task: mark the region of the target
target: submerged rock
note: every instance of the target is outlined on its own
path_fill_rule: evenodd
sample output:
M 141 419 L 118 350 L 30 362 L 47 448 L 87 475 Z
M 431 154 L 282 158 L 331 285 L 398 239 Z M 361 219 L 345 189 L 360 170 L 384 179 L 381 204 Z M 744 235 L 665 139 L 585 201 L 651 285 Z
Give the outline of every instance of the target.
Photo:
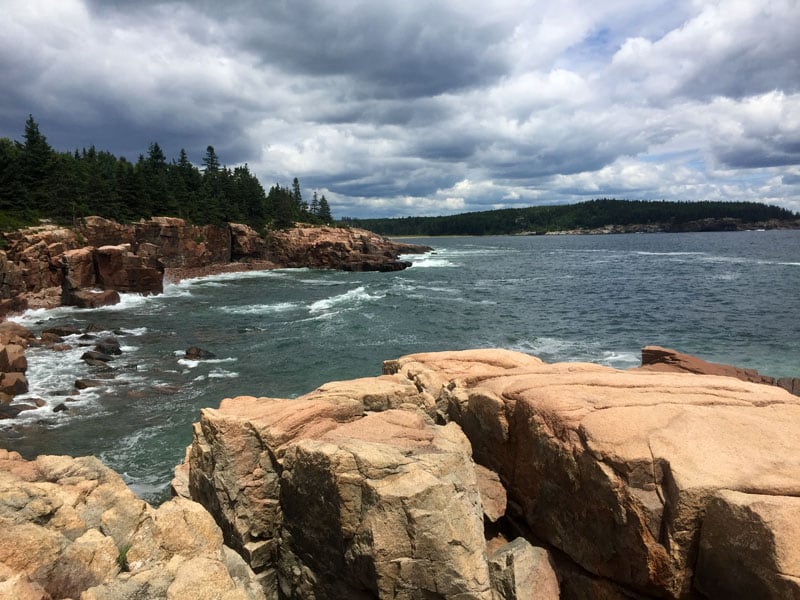
M 184 358 L 191 360 L 206 360 L 215 358 L 215 354 L 207 350 L 196 347 L 190 347 L 185 351 Z

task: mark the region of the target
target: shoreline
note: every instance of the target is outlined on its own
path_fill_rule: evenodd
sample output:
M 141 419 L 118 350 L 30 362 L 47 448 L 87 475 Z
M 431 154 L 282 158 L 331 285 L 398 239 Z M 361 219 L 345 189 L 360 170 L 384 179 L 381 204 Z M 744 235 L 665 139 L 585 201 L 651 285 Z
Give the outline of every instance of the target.
M 282 267 L 278 264 L 265 260 L 254 260 L 256 261 L 244 262 L 215 263 L 199 267 L 173 267 L 165 268 L 164 273 L 164 283 L 168 283 L 175 284 L 187 279 L 192 279 L 230 273 L 274 270 Z

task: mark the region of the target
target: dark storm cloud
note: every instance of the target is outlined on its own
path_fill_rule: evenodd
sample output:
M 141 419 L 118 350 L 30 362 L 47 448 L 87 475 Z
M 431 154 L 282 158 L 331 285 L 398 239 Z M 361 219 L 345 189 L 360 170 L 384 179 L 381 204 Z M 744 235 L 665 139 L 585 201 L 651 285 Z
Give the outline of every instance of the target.
M 700 0 L 601 3 L 584 1 L 497 0 L 490 5 L 472 0 L 411 1 L 309 0 L 231 1 L 7 0 L 0 43 L 0 76 L 5 92 L 0 103 L 0 135 L 19 139 L 28 113 L 33 114 L 50 142 L 60 151 L 95 145 L 133 160 L 156 140 L 171 158 L 183 147 L 197 163 L 210 143 L 226 165 L 248 162 L 266 186 L 298 176 L 307 190 L 325 191 L 333 209 L 358 214 L 432 214 L 570 200 L 605 195 L 686 199 L 762 199 L 800 208 L 800 190 L 789 183 L 799 176 L 800 102 L 800 14 L 794 0 L 724 3 Z

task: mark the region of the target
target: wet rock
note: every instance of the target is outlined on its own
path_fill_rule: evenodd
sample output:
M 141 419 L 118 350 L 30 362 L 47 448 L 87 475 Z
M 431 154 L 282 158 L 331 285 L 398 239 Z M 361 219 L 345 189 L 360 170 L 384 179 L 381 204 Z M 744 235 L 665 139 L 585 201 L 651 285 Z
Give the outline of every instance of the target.
M 119 341 L 113 337 L 104 337 L 96 342 L 94 349 L 98 352 L 108 355 L 121 355 L 122 352 Z
M 91 350 L 83 353 L 81 359 L 85 361 L 95 361 L 108 362 L 114 359 L 111 355 L 95 350 Z
M 0 419 L 9 419 L 16 418 L 20 413 L 31 410 L 35 410 L 38 406 L 23 403 L 17 404 L 6 404 L 0 403 Z
M 79 308 L 95 308 L 114 305 L 120 303 L 120 297 L 118 292 L 114 290 L 76 290 L 62 295 L 62 304 L 69 306 L 75 306 Z
M 196 347 L 189 347 L 185 352 L 185 358 L 191 360 L 204 360 L 211 359 L 215 358 L 215 354 L 209 351 Z
M 26 348 L 35 338 L 34 334 L 25 327 L 12 321 L 2 321 L 0 324 L 0 343 L 5 344 L 16 344 Z
M 51 410 L 55 413 L 58 413 L 68 411 L 68 407 L 63 403 L 59 403 Z
M 15 344 L 0 344 L 0 372 L 20 372 L 24 373 L 27 369 L 28 364 L 25 354 L 25 350 L 22 346 Z
M 82 333 L 80 329 L 73 325 L 65 325 L 61 326 L 56 326 L 47 328 L 42 330 L 42 335 L 48 334 L 52 334 L 63 338 L 69 336 L 74 335 L 78 335 Z
M 81 390 L 104 385 L 106 382 L 102 380 L 96 379 L 77 379 L 74 384 L 76 389 Z
M 27 379 L 24 373 L 14 372 L 0 374 L 0 392 L 13 396 L 14 396 L 28 392 L 28 384 Z
M 43 345 L 48 346 L 61 343 L 63 342 L 63 338 L 55 333 L 49 332 L 43 332 L 40 338 L 40 341 Z

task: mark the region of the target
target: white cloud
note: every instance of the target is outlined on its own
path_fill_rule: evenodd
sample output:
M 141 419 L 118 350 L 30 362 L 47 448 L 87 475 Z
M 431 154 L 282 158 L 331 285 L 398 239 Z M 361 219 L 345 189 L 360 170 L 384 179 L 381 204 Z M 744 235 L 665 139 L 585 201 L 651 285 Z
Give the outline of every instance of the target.
M 546 2 L 534 0 L 501 0 L 488 11 L 480 1 L 403 2 L 349 0 L 332 4 L 318 0 L 219 3 L 178 1 L 7 0 L 4 4 L 4 31 L 0 38 L 0 76 L 6 88 L 0 107 L 0 135 L 18 138 L 28 113 L 33 113 L 51 142 L 66 149 L 92 144 L 132 157 L 156 140 L 171 154 L 184 146 L 196 160 L 211 143 L 225 163 L 248 162 L 266 186 L 298 176 L 308 188 L 324 190 L 331 204 L 354 215 L 432 214 L 583 199 L 593 195 L 679 199 L 743 199 L 770 202 L 796 209 L 800 195 L 800 13 L 794 0 L 705 2 L 688 0 L 641 3 L 630 0 Z

